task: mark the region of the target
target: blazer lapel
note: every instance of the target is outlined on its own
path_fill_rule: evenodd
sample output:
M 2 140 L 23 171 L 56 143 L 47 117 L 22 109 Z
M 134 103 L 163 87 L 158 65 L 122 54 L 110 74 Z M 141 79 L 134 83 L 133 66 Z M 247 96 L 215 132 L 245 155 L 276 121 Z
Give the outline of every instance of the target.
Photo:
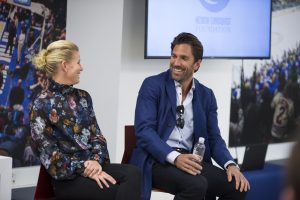
M 174 116 L 175 119 L 176 117 L 176 98 L 177 100 L 176 93 L 175 85 L 174 81 L 171 76 L 170 71 L 169 69 L 167 72 L 167 78 L 166 91 L 168 96 L 168 100 L 170 100 L 166 103 L 170 103 L 172 108 L 172 113 Z
M 205 126 L 206 122 L 204 110 L 203 111 L 202 104 L 201 95 L 199 85 L 196 84 L 193 96 L 193 109 L 194 127 L 194 131 L 195 135 L 194 139 L 194 143 L 198 141 L 198 138 L 201 136 L 205 136 L 203 135 L 204 133 L 206 128 Z

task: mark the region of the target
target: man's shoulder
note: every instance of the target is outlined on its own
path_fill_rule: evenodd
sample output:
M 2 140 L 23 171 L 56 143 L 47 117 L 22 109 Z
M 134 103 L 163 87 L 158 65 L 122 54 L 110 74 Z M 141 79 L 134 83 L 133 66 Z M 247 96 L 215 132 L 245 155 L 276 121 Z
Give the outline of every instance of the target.
M 157 80 L 162 79 L 162 80 L 168 78 L 169 76 L 169 70 L 162 72 L 158 74 L 153 75 L 146 78 L 147 79 L 153 80 Z
M 196 78 L 194 78 L 195 88 L 197 90 L 201 92 L 210 93 L 212 92 L 212 89 L 199 82 Z
M 144 84 L 159 85 L 164 85 L 162 84 L 168 81 L 170 76 L 169 74 L 169 70 L 165 71 L 161 73 L 147 77 L 146 79 L 145 77 Z

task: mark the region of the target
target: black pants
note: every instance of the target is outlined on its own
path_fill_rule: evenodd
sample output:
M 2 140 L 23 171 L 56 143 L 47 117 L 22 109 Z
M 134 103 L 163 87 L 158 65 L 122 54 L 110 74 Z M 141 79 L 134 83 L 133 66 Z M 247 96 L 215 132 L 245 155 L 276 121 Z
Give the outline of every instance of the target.
M 103 171 L 111 175 L 117 182 L 115 185 L 109 184 L 110 187 L 108 189 L 104 184 L 102 190 L 95 181 L 89 178 L 84 177 L 80 176 L 72 180 L 57 181 L 56 179 L 53 183 L 54 185 L 54 191 L 57 199 L 84 200 L 141 200 L 141 174 L 139 169 L 134 166 L 130 165 L 114 164 L 108 164 L 103 167 Z
M 156 162 L 153 166 L 153 176 L 152 174 L 153 181 L 152 183 L 154 188 L 161 189 L 165 191 L 175 195 L 174 200 L 199 200 L 203 199 L 208 200 L 215 199 L 216 196 L 218 196 L 220 200 L 241 200 L 245 199 L 246 193 L 244 192 L 240 192 L 235 189 L 235 181 L 228 182 L 227 175 L 225 171 L 211 164 L 205 163 L 202 165 L 203 169 L 200 175 L 191 175 L 181 170 L 170 164 L 164 165 Z
M 11 56 L 12 54 L 12 50 L 14 43 L 13 44 L 13 39 L 9 39 L 6 45 L 5 54 L 9 48 L 10 54 Z

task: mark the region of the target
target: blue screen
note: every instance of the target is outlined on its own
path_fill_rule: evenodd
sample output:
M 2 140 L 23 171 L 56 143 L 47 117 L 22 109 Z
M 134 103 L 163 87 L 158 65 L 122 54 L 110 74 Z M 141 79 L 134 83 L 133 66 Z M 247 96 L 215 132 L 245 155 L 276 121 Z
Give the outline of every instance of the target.
M 21 5 L 30 6 L 31 4 L 31 0 L 14 0 L 14 2 Z
M 204 57 L 219 58 L 270 58 L 271 24 L 271 0 L 148 0 L 146 4 L 146 25 L 145 58 L 164 58 L 169 57 L 171 53 L 170 44 L 177 35 L 182 32 L 190 32 L 197 36 L 202 43 L 204 48 Z

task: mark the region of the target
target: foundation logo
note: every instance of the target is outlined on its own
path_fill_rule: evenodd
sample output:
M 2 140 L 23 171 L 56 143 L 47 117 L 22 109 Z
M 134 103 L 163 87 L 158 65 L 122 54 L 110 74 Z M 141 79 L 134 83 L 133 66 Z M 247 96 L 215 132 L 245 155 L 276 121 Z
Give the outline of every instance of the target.
M 199 0 L 204 7 L 208 10 L 212 12 L 218 12 L 224 9 L 227 5 L 229 1 L 230 0 Z

